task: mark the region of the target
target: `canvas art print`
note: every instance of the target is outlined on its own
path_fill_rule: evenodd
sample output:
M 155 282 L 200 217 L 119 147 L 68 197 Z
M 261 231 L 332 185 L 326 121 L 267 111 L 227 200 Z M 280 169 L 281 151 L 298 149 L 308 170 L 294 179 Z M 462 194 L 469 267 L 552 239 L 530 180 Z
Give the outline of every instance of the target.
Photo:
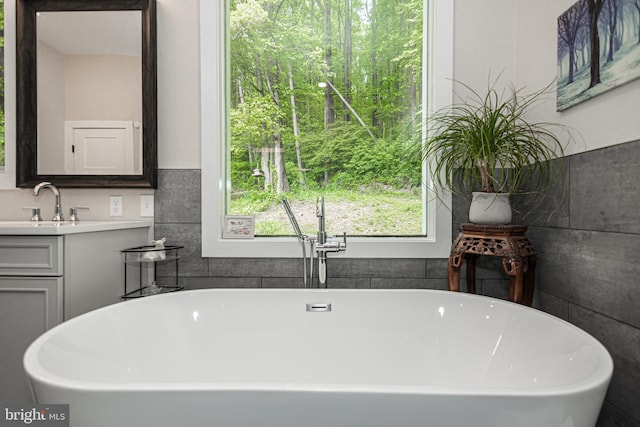
M 557 110 L 561 111 L 578 104 L 600 94 L 640 77 L 640 0 L 579 0 L 558 18 Z

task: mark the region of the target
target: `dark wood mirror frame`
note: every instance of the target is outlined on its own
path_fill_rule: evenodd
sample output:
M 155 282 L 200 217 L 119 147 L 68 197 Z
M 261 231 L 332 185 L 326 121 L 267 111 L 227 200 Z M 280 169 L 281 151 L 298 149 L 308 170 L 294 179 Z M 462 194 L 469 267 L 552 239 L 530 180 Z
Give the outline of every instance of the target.
M 156 0 L 16 0 L 16 72 L 17 124 L 16 183 L 17 187 L 31 187 L 42 181 L 51 181 L 58 187 L 110 187 L 157 188 L 157 52 L 156 29 Z M 141 11 L 142 19 L 142 81 L 143 167 L 141 175 L 39 175 L 37 168 L 38 145 L 37 140 L 37 115 L 36 12 L 43 11 L 128 11 L 126 10 Z

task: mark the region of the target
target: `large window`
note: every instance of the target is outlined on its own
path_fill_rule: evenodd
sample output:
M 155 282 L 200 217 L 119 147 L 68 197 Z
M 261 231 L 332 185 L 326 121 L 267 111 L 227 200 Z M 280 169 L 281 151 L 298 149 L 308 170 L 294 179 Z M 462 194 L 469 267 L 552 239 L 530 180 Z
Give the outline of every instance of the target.
M 333 0 L 311 1 L 229 0 L 224 4 L 201 2 L 203 215 L 203 256 L 297 256 L 295 239 L 281 237 L 294 234 L 280 203 L 282 196 L 289 199 L 305 233 L 316 232 L 315 199 L 320 193 L 325 196 L 328 232 L 337 234 L 346 231 L 351 242 L 347 256 L 425 257 L 446 255 L 450 242 L 450 212 L 429 194 L 420 149 L 428 111 L 450 99 L 451 46 L 452 6 L 444 0 Z M 221 229 L 225 214 L 254 215 L 257 238 L 249 241 L 223 240 Z
M 422 177 L 421 142 L 421 99 L 423 76 L 423 0 L 332 0 L 312 1 L 230 0 L 228 33 L 230 66 L 230 156 L 229 171 L 231 198 L 226 213 L 255 215 L 256 235 L 290 235 L 292 230 L 279 202 L 280 197 L 287 197 L 300 218 L 303 231 L 311 234 L 316 227 L 314 195 L 322 192 L 326 203 L 328 227 L 353 236 L 426 236 L 426 218 Z
M 15 1 L 0 0 L 0 56 L 1 60 L 0 65 L 0 188 L 15 188 Z

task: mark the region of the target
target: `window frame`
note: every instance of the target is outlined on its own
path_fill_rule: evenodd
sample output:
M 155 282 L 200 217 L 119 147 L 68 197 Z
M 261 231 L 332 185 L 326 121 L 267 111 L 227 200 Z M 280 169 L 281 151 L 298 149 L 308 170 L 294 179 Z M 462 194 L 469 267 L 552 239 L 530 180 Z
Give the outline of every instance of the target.
M 15 66 L 16 60 L 16 45 L 15 0 L 4 0 L 4 39 L 5 44 L 4 49 L 4 85 L 5 141 L 5 152 L 4 167 L 0 167 L 0 189 L 14 189 L 16 180 L 16 120 L 15 116 L 16 98 L 16 71 Z
M 226 145 L 230 136 L 228 103 L 229 96 L 226 81 L 230 71 L 227 56 L 229 45 L 226 35 L 228 12 L 227 1 L 200 1 L 201 94 L 201 137 L 202 257 L 284 258 L 299 257 L 301 253 L 300 244 L 296 237 L 258 237 L 254 239 L 222 239 L 222 230 L 224 218 L 224 208 L 230 184 L 226 176 L 229 155 Z M 427 202 L 427 235 L 423 237 L 348 237 L 347 251 L 339 255 L 346 258 L 447 258 L 450 250 L 452 231 L 451 194 L 443 194 L 436 197 L 431 196 Z M 425 26 L 431 46 L 431 54 L 427 56 L 427 63 L 423 70 L 426 87 L 423 91 L 423 105 L 429 105 L 431 111 L 451 105 L 453 89 L 453 3 L 449 0 L 425 0 L 423 19 L 430 24 Z M 427 176 L 428 161 L 423 166 L 423 176 Z M 428 92 L 431 96 L 428 104 L 425 96 Z M 330 233 L 340 233 L 340 230 L 329 230 Z M 426 122 L 422 129 L 426 135 Z M 337 214 L 327 211 L 327 216 Z M 422 48 L 427 50 L 427 42 Z

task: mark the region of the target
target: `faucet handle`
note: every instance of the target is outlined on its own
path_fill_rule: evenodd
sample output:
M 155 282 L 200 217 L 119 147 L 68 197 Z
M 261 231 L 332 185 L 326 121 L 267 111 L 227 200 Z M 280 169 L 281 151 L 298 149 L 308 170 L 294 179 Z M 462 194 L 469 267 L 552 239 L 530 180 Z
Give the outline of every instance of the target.
M 342 252 L 346 251 L 347 245 L 347 237 L 346 232 L 341 236 L 343 241 L 328 240 L 330 239 L 334 239 L 340 236 L 327 236 L 327 241 L 324 243 L 319 243 L 314 246 L 318 252 Z
M 346 232 L 343 232 L 343 234 L 339 236 L 338 235 L 334 236 L 330 236 L 330 238 L 335 239 L 341 238 L 343 240 L 341 241 L 336 241 L 332 242 L 332 243 L 335 248 L 335 252 L 342 252 L 346 251 L 347 245 L 347 236 Z
M 40 208 L 38 207 L 23 207 L 23 209 L 31 209 L 31 216 L 32 214 L 30 221 L 37 222 L 38 222 L 42 221 L 42 217 L 41 215 Z
M 89 210 L 89 208 L 87 207 L 71 207 L 69 213 L 70 216 L 68 221 L 75 222 L 79 221 L 78 210 L 82 209 L 83 210 Z
M 344 231 L 342 237 L 343 241 L 338 243 L 338 247 L 339 251 L 346 251 L 347 247 L 347 233 L 345 232 Z

